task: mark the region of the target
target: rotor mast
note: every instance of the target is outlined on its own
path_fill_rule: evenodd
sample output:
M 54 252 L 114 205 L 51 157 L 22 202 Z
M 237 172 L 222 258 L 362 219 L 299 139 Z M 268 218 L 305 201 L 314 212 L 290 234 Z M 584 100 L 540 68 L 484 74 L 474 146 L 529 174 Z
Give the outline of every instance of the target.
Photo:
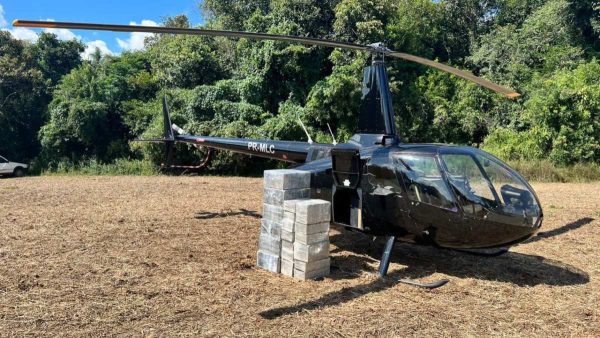
M 389 82 L 385 65 L 385 56 L 388 49 L 381 43 L 368 45 L 371 49 L 372 61 L 370 66 L 365 67 L 363 74 L 362 92 L 357 133 L 362 134 L 380 134 L 397 137 L 395 122 L 395 118 L 389 86 Z

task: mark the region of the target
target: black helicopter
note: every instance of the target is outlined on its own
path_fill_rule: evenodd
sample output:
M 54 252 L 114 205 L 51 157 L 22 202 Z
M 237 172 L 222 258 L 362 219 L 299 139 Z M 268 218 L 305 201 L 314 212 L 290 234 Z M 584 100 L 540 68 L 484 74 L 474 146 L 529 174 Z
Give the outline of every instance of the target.
M 485 253 L 482 249 L 505 248 L 528 239 L 536 233 L 542 224 L 543 212 L 536 194 L 524 178 L 499 159 L 477 148 L 439 144 L 414 144 L 402 142 L 396 132 L 390 90 L 384 61 L 386 57 L 400 58 L 439 69 L 476 83 L 511 98 L 520 94 L 461 70 L 413 55 L 392 51 L 381 44 L 361 45 L 311 38 L 231 31 L 99 24 L 16 20 L 12 25 L 41 28 L 57 28 L 197 35 L 274 40 L 362 51 L 372 53 L 372 64 L 365 68 L 362 86 L 362 98 L 356 134 L 345 144 L 314 144 L 310 138 L 308 142 L 240 139 L 189 135 L 171 122 L 165 99 L 163 103 L 164 125 L 164 138 L 145 141 L 166 142 L 168 163 L 172 155 L 173 143 L 180 142 L 294 163 L 296 169 L 309 171 L 311 175 L 311 197 L 332 201 L 332 224 L 378 236 L 386 236 L 387 240 L 379 269 L 381 277 L 387 274 L 391 252 L 396 241 L 434 245 L 439 247 Z

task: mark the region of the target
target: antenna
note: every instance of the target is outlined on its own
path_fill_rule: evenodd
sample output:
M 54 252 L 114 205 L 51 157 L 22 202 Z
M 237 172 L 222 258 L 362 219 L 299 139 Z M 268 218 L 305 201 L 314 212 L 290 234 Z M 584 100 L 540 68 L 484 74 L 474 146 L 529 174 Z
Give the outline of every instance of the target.
M 332 143 L 334 146 L 337 145 L 337 142 L 335 137 L 329 124 L 328 122 L 327 125 L 333 140 L 333 143 Z
M 313 141 L 307 130 L 305 126 L 299 117 L 298 116 L 298 121 L 299 123 L 303 129 L 306 135 L 307 135 L 308 141 L 309 144 L 313 144 Z

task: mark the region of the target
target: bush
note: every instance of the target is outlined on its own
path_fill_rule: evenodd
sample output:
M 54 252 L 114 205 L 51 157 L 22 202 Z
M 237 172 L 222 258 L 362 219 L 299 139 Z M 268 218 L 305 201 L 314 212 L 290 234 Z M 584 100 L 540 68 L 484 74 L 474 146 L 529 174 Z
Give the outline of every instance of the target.
M 510 161 L 522 161 L 539 160 L 546 157 L 550 142 L 547 131 L 535 126 L 531 130 L 519 132 L 506 128 L 497 128 L 485 138 L 482 148 L 486 151 L 491 153 L 500 158 Z
M 101 176 L 127 175 L 148 176 L 159 175 L 160 173 L 159 168 L 148 161 L 141 160 L 119 159 L 107 164 L 101 163 L 94 159 L 90 159 L 76 164 L 68 161 L 62 161 L 50 166 L 50 168 L 42 172 L 42 175 L 78 175 Z
M 560 70 L 548 79 L 538 79 L 533 85 L 537 88 L 531 93 L 531 97 L 525 104 L 524 118 L 534 127 L 540 126 L 547 131 L 546 137 L 550 140 L 546 156 L 556 164 L 569 164 L 589 162 L 600 163 L 600 64 L 596 59 L 587 63 L 583 63 L 573 70 Z
M 536 182 L 561 182 L 565 183 L 578 182 L 583 182 L 600 181 L 600 165 L 593 163 L 580 163 L 570 166 L 557 166 L 548 160 L 534 160 L 532 161 L 509 161 L 508 164 L 517 171 L 529 181 Z

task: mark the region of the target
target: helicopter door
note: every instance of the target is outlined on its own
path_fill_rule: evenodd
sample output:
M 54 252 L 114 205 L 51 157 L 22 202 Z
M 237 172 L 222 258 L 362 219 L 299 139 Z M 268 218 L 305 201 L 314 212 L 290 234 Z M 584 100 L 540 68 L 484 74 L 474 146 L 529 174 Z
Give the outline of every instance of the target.
M 406 195 L 409 201 L 409 216 L 413 224 L 412 230 L 417 237 L 422 237 L 425 241 L 429 237 L 434 237 L 438 228 L 456 220 L 459 216 L 457 207 L 455 201 L 451 192 L 445 181 L 436 157 L 432 154 L 401 154 L 395 158 L 397 173 L 404 185 L 406 190 Z
M 340 145 L 332 150 L 332 172 L 334 183 L 332 194 L 332 201 L 333 221 L 338 224 L 351 227 L 362 229 L 362 189 L 359 188 L 361 179 L 361 162 L 359 149 L 348 145 Z

